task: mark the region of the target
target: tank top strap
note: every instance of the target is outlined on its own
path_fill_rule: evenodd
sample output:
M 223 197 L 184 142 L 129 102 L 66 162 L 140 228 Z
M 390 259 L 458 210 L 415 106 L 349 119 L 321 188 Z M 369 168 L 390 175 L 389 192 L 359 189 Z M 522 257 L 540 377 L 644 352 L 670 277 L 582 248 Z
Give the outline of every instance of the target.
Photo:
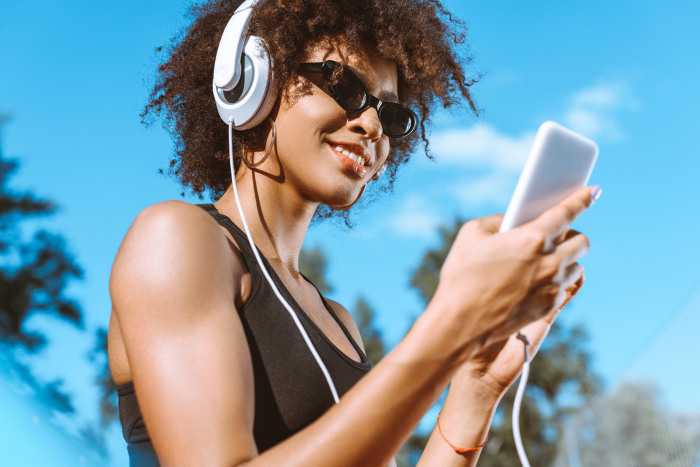
M 264 279 L 262 272 L 250 244 L 246 234 L 227 216 L 218 211 L 213 204 L 197 204 L 197 206 L 208 212 L 220 225 L 224 227 L 230 232 L 242 254 L 246 265 L 251 275 L 254 282 Z

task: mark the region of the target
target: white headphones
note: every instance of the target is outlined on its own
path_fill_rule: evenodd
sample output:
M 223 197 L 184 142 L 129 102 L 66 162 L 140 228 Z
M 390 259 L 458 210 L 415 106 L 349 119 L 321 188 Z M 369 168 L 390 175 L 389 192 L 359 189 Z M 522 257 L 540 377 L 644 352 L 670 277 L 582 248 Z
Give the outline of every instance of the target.
M 277 86 L 272 72 L 270 59 L 263 45 L 263 39 L 256 36 L 246 37 L 253 6 L 258 0 L 246 0 L 237 9 L 227 24 L 220 41 L 215 62 L 213 84 L 213 92 L 219 115 L 226 124 L 232 121 L 234 129 L 243 130 L 252 128 L 263 122 L 273 108 L 277 95 Z
M 233 149 L 233 128 L 241 130 L 249 129 L 263 122 L 271 111 L 277 96 L 277 87 L 270 65 L 270 60 L 263 46 L 263 40 L 256 36 L 245 37 L 252 12 L 252 7 L 258 0 L 246 0 L 236 11 L 228 23 L 222 35 L 216 57 L 213 84 L 213 91 L 219 115 L 229 128 L 229 158 L 233 193 L 243 226 L 250 245 L 262 272 L 273 291 L 293 321 L 324 376 L 335 402 L 339 402 L 339 395 L 328 370 L 295 312 L 279 291 L 263 262 L 251 234 L 240 200 L 236 184 Z

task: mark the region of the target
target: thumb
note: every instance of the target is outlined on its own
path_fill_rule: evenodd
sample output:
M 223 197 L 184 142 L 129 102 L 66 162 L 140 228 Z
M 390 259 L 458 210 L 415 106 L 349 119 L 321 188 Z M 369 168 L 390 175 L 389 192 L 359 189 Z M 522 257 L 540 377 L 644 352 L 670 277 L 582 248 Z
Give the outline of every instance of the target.
M 503 218 L 503 214 L 495 214 L 493 215 L 487 216 L 479 219 L 479 225 L 482 230 L 488 233 L 494 234 L 498 232 L 502 223 Z

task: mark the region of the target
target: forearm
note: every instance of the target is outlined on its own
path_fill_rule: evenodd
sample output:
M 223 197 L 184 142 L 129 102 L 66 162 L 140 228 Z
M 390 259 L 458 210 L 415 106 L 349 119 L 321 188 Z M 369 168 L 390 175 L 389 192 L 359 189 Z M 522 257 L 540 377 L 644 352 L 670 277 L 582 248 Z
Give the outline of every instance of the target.
M 379 466 L 386 466 L 417 425 L 422 417 L 443 391 L 451 377 L 469 352 L 468 345 L 457 345 L 458 339 L 452 339 L 454 331 L 439 318 L 441 314 L 425 312 L 403 341 L 334 406 L 316 422 L 287 440 L 248 462 L 246 466 L 274 465 Z
M 463 467 L 476 465 L 481 453 L 481 449 L 463 453 L 456 452 L 447 441 L 461 448 L 467 448 L 480 446 L 486 441 L 489 428 L 498 403 L 499 397 L 473 380 L 467 380 L 453 382 L 438 420 L 443 434 L 436 424 L 418 464 L 418 467 L 429 467 L 433 466 L 450 467 Z

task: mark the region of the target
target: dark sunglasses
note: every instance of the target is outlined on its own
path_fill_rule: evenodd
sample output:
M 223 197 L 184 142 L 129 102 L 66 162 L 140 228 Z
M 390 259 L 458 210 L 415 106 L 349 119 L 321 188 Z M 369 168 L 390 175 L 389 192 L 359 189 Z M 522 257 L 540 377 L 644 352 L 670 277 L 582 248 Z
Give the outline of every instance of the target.
M 343 109 L 349 112 L 361 112 L 370 107 L 376 108 L 384 134 L 392 138 L 402 138 L 408 136 L 416 130 L 419 120 L 415 113 L 409 108 L 398 103 L 382 101 L 368 92 L 361 80 L 351 71 L 338 62 L 328 60 L 323 62 L 303 63 L 299 64 L 299 71 L 311 73 L 321 73 L 326 84 L 325 90 Z

